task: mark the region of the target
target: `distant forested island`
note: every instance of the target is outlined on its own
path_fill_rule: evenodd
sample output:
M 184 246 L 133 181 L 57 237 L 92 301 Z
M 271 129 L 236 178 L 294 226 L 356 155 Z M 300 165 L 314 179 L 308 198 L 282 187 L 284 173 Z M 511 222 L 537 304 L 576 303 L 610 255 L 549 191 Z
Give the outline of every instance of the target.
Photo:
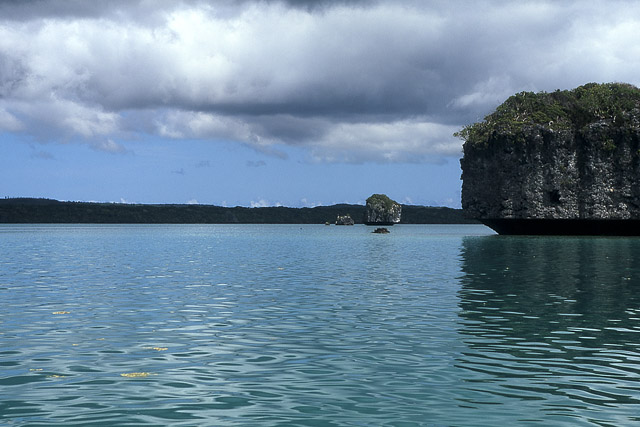
M 350 215 L 358 225 L 363 223 L 367 207 L 362 205 L 342 204 L 309 208 L 271 207 L 250 208 L 246 207 L 224 207 L 211 205 L 165 204 L 130 204 L 114 203 L 70 202 L 38 198 L 0 198 L 0 223 L 55 223 L 156 224 L 315 224 L 334 223 L 338 215 Z M 460 224 L 477 222 L 464 217 L 461 209 L 407 205 L 402 205 L 402 224 Z

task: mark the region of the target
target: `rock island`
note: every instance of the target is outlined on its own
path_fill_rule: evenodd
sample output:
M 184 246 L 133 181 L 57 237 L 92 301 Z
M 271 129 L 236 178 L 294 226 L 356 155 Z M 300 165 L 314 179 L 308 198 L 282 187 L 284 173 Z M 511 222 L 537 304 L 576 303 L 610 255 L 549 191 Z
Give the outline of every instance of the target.
M 483 121 L 469 125 L 456 134 L 464 140 L 462 166 L 462 206 L 467 216 L 477 219 L 502 234 L 640 235 L 640 90 L 632 85 L 620 83 L 599 84 L 591 83 L 574 89 L 544 93 L 522 92 L 510 97 Z
M 401 221 L 402 206 L 384 194 L 374 194 L 366 200 L 366 216 L 364 221 L 366 225 L 393 225 Z

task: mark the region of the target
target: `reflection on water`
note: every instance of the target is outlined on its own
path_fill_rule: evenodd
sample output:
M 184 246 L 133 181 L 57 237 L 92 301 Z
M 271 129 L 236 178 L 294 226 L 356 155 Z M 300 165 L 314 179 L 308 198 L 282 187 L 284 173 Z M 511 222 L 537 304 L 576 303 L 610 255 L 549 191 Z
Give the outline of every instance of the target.
M 468 381 L 476 392 L 470 403 L 504 403 L 506 395 L 517 400 L 519 408 L 506 408 L 521 411 L 524 419 L 540 420 L 552 416 L 569 423 L 572 418 L 613 425 L 626 425 L 640 421 L 640 239 L 609 238 L 510 237 L 491 236 L 480 238 L 464 238 L 462 247 L 463 271 L 460 293 L 460 331 L 469 350 L 460 356 L 457 366 L 467 371 Z

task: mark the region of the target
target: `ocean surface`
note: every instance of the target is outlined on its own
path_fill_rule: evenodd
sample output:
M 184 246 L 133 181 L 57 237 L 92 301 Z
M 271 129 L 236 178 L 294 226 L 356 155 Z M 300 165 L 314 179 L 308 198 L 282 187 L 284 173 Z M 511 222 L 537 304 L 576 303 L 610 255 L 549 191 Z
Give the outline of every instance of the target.
M 499 237 L 481 225 L 396 225 L 388 235 L 371 234 L 372 228 L 302 225 L 0 225 L 0 426 L 496 426 L 640 426 L 640 238 Z

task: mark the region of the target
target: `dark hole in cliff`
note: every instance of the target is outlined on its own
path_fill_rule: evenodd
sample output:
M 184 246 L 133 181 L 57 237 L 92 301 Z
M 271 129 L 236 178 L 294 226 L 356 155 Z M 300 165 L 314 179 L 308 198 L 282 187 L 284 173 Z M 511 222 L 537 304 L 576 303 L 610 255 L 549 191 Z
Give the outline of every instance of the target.
M 555 189 L 553 190 L 548 192 L 549 202 L 556 205 L 561 203 L 559 190 Z

